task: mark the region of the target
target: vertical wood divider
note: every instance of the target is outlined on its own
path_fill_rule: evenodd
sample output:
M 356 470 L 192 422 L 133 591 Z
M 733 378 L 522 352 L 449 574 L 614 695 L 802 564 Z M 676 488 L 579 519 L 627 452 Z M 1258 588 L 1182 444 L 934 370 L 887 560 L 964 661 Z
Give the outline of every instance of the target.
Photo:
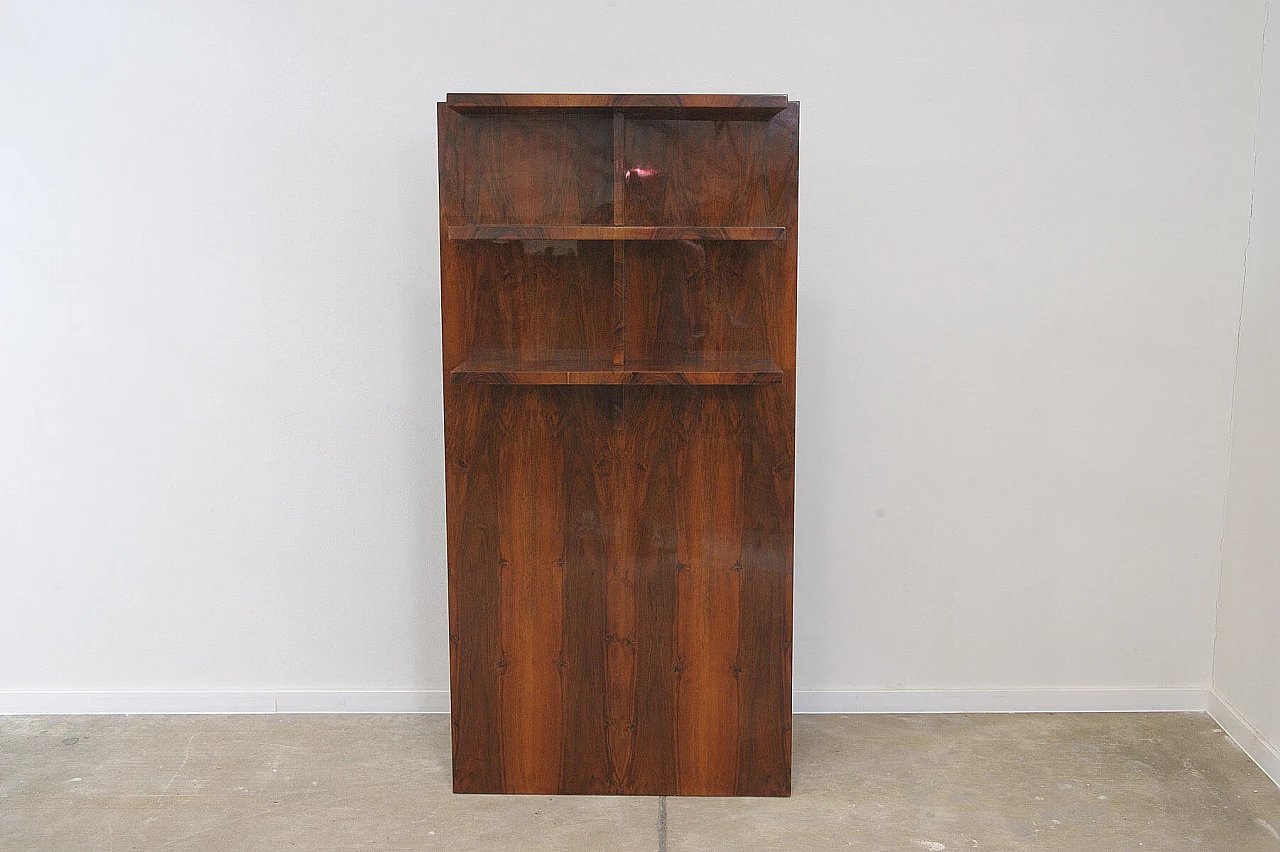
M 613 330 L 614 334 L 613 365 L 620 369 L 625 367 L 625 327 L 624 304 L 625 299 L 624 262 L 625 242 L 620 240 L 613 243 Z M 624 129 L 624 115 L 622 111 L 613 111 L 613 225 L 623 224 L 625 181 L 624 150 L 625 146 Z
M 635 518 L 640 506 L 632 504 L 632 491 L 624 486 L 623 492 L 612 497 L 620 503 L 611 514 L 610 547 L 604 592 L 605 612 L 605 682 L 606 751 L 611 783 L 618 790 L 636 792 L 632 768 L 636 733 L 636 636 L 635 623 L 636 591 L 633 567 Z M 612 243 L 613 261 L 612 303 L 613 311 L 613 362 L 615 369 L 625 369 L 625 240 Z M 623 224 L 625 217 L 625 120 L 623 111 L 615 110 L 612 116 L 613 168 L 613 225 Z M 624 453 L 627 442 L 626 398 L 624 388 L 611 388 L 610 407 L 615 452 Z M 620 471 L 631 467 L 624 462 L 615 467 Z

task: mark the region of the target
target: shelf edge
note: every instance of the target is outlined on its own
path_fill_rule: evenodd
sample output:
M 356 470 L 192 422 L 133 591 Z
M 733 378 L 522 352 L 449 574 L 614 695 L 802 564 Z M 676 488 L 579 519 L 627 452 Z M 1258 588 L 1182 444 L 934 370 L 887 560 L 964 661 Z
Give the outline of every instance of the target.
M 620 111 L 636 117 L 718 120 L 768 120 L 789 107 L 789 97 L 784 94 L 579 94 L 557 93 L 448 93 L 445 104 L 458 113 L 473 115 L 559 111 L 598 114 Z
M 696 240 L 754 241 L 780 241 L 785 239 L 787 228 L 780 226 L 643 226 L 621 225 L 502 224 L 468 224 L 447 226 L 447 237 L 454 241 L 581 240 L 590 241 L 673 241 Z
M 775 362 L 765 361 L 738 369 L 715 365 L 659 366 L 609 368 L 606 364 L 598 368 L 574 369 L 570 370 L 515 363 L 477 364 L 467 361 L 450 371 L 450 384 L 557 386 L 740 386 L 781 384 L 785 375 Z

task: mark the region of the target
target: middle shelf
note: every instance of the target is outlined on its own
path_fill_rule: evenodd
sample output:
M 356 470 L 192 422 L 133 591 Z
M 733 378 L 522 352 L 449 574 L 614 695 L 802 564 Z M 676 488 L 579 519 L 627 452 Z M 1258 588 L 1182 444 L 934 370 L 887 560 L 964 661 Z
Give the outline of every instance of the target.
M 456 384 L 552 385 L 756 385 L 781 383 L 784 375 L 777 363 L 766 357 L 712 356 L 675 362 L 629 361 L 623 367 L 616 367 L 603 358 L 582 356 L 530 361 L 501 358 L 470 358 L 451 371 L 451 383 Z
M 469 224 L 449 226 L 447 233 L 450 240 L 512 241 L 517 240 L 590 240 L 599 241 L 694 240 L 777 241 L 785 239 L 787 228 L 770 226 L 651 226 L 592 224 Z

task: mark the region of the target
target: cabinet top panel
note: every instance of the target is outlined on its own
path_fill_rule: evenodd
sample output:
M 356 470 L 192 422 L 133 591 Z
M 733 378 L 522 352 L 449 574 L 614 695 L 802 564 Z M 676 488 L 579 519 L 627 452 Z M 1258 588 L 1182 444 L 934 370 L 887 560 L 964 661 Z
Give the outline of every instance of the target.
M 447 95 L 447 106 L 465 115 L 548 110 L 568 110 L 598 112 L 621 111 L 637 117 L 706 119 L 721 120 L 767 120 L 788 106 L 788 96 L 784 94 L 560 94 L 538 93 L 452 93 Z

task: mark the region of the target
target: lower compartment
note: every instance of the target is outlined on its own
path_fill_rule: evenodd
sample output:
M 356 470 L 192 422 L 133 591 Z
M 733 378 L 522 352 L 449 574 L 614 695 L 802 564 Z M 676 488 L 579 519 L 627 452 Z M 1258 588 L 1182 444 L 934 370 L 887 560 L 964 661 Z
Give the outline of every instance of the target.
M 448 389 L 446 429 L 454 789 L 459 792 L 678 795 L 788 795 L 790 788 L 791 680 L 792 410 L 782 387 L 536 387 L 469 385 Z

